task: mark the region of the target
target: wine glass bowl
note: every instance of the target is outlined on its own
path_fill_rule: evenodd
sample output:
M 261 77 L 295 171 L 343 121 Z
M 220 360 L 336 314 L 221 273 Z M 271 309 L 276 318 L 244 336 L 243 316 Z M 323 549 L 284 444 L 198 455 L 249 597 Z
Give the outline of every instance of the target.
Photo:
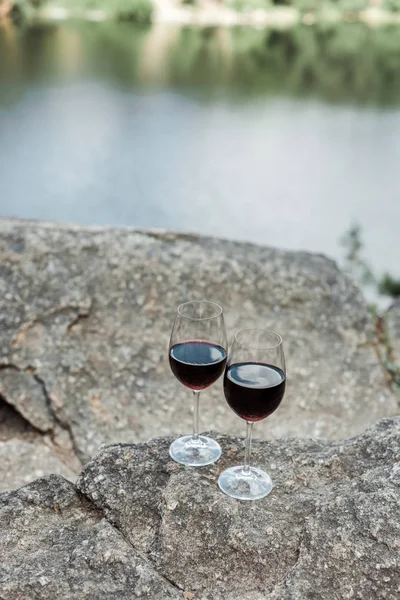
M 179 438 L 172 443 L 169 450 L 170 455 L 176 462 L 191 466 L 203 466 L 214 462 L 221 456 L 221 448 L 216 441 L 204 436 L 200 436 L 198 432 L 199 410 L 199 393 L 214 383 L 223 374 L 227 355 L 226 351 L 227 341 L 222 308 L 216 303 L 205 301 L 192 301 L 182 304 L 178 307 L 171 335 L 169 350 L 169 361 L 172 372 L 179 381 L 193 392 L 194 398 L 194 408 L 193 435 L 186 436 Z
M 247 427 L 245 458 L 244 465 L 229 468 L 220 475 L 218 483 L 221 490 L 232 497 L 245 500 L 259 499 L 269 494 L 272 489 L 272 482 L 268 474 L 259 469 L 250 466 L 251 436 L 253 424 L 266 418 L 278 408 L 284 396 L 286 381 L 286 370 L 282 339 L 277 333 L 264 329 L 245 329 L 238 332 L 235 336 L 230 355 L 226 364 L 224 376 L 224 395 L 229 406 L 239 417 L 246 421 Z

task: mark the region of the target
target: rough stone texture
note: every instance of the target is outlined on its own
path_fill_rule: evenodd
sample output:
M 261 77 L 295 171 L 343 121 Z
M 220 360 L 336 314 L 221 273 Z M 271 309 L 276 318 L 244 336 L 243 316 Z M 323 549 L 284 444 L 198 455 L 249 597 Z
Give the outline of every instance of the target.
M 104 513 L 139 551 L 148 556 L 158 571 L 182 589 L 191 591 L 197 600 L 225 599 L 238 600 L 267 598 L 277 600 L 368 598 L 397 599 L 400 593 L 400 418 L 380 422 L 358 438 L 337 442 L 325 442 L 308 439 L 295 439 L 255 443 L 253 462 L 270 472 L 276 486 L 269 497 L 258 502 L 239 502 L 222 495 L 217 486 L 217 476 L 225 467 L 242 463 L 243 445 L 233 438 L 219 437 L 224 452 L 221 460 L 212 467 L 200 469 L 183 468 L 167 459 L 169 439 L 161 439 L 137 446 L 119 445 L 106 448 L 86 466 L 77 485 Z
M 122 444 L 106 447 L 85 467 L 77 484 L 83 495 L 79 495 L 73 485 L 56 476 L 41 479 L 17 491 L 0 496 L 0 597 L 9 600 L 75 600 L 79 599 L 100 600 L 137 598 L 199 600 L 327 600 L 398 600 L 400 593 L 400 418 L 382 420 L 359 437 L 342 441 L 320 441 L 309 439 L 286 439 L 255 443 L 253 462 L 271 473 L 275 486 L 269 497 L 255 502 L 239 502 L 223 495 L 217 487 L 217 475 L 226 467 L 242 462 L 243 449 L 242 440 L 222 435 L 218 437 L 225 453 L 217 464 L 200 469 L 185 468 L 172 462 L 168 455 L 169 438 L 161 438 L 137 445 Z
M 82 466 L 75 456 L 67 431 L 57 426 L 47 434 L 42 434 L 36 429 L 13 408 L 0 397 L 0 493 L 6 490 L 17 488 L 45 474 L 54 473 L 61 475 L 74 482 Z
M 182 597 L 173 586 L 158 575 L 147 561 L 141 557 L 114 527 L 102 517 L 101 513 L 79 496 L 73 485 L 60 477 L 54 475 L 38 480 L 19 490 L 0 495 L 0 535 L 2 554 L 0 569 L 0 597 L 9 600 L 76 600 L 80 599 L 93 600 L 131 600 L 135 598 L 158 598 L 176 600 Z
M 74 481 L 77 475 L 55 455 L 50 447 L 40 442 L 32 443 L 18 439 L 11 439 L 7 441 L 0 441 L 0 462 L 2 474 L 0 481 L 0 493 L 8 490 L 17 488 L 31 482 L 47 473 L 54 473 Z
M 397 367 L 400 368 L 400 299 L 399 297 L 385 314 L 385 319 L 388 337 L 388 339 L 392 353 L 392 358 Z
M 24 440 L 31 441 L 42 437 L 39 432 L 15 410 L 12 406 L 8 404 L 0 397 L 0 441 L 5 441 L 17 437 Z
M 333 262 L 320 255 L 288 251 L 193 236 L 111 229 L 87 229 L 30 222 L 0 220 L 0 365 L 15 378 L 3 390 L 4 399 L 21 411 L 30 422 L 43 429 L 52 424 L 52 442 L 84 461 L 103 443 L 147 440 L 157 435 L 186 433 L 191 430 L 191 394 L 172 377 L 167 358 L 169 334 L 177 305 L 187 299 L 210 298 L 224 306 L 229 339 L 237 329 L 254 325 L 273 328 L 283 334 L 288 366 L 287 394 L 278 412 L 256 428 L 256 435 L 274 437 L 297 435 L 338 438 L 357 434 L 379 418 L 395 414 L 396 403 L 386 384 L 374 347 L 376 339 L 360 292 L 337 268 Z M 227 408 L 219 382 L 202 394 L 202 428 L 242 434 L 244 424 Z M 26 399 L 35 389 L 40 395 L 40 402 L 19 401 L 24 383 Z
M 17 411 L 34 427 L 42 432 L 46 432 L 53 428 L 53 419 L 41 384 L 37 381 L 28 372 L 21 372 L 13 368 L 4 368 L 0 370 L 0 395 L 16 408 Z

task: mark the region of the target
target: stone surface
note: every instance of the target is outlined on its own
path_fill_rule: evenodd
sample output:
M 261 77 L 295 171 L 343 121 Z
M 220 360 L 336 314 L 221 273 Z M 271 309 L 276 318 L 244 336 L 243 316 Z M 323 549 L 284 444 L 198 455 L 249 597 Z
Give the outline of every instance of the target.
M 276 486 L 270 496 L 258 502 L 239 502 L 222 495 L 217 486 L 217 475 L 226 467 L 241 463 L 243 456 L 242 443 L 232 438 L 219 436 L 224 451 L 222 459 L 212 467 L 197 469 L 184 468 L 168 460 L 168 438 L 136 446 L 119 445 L 106 448 L 86 466 L 77 484 L 139 551 L 148 556 L 158 571 L 182 589 L 194 593 L 195 600 L 220 599 L 241 600 L 247 598 L 291 599 L 398 598 L 400 591 L 400 418 L 382 421 L 358 438 L 337 442 L 325 442 L 308 439 L 296 439 L 255 443 L 253 462 L 271 473 Z
M 385 315 L 385 320 L 388 337 L 388 340 L 392 355 L 391 358 L 395 365 L 400 369 L 400 298 L 398 298 L 388 310 Z
M 106 447 L 84 468 L 76 487 L 60 477 L 48 476 L 18 490 L 0 495 L 0 597 L 9 600 L 75 600 L 79 599 L 100 600 L 135 598 L 197 600 L 334 600 L 398 600 L 400 592 L 400 418 L 382 420 L 359 437 L 340 441 L 321 441 L 309 439 L 285 439 L 254 443 L 253 463 L 269 471 L 276 485 L 269 497 L 255 502 L 239 502 L 223 495 L 218 488 L 216 479 L 223 468 L 243 462 L 243 440 L 222 435 L 218 437 L 224 451 L 221 461 L 212 466 L 199 469 L 183 467 L 172 462 L 168 455 L 169 436 L 136 445 L 122 444 Z
M 27 421 L 10 405 L 3 399 L 0 396 L 0 441 L 5 441 L 17 437 L 24 440 L 31 441 L 43 436 Z
M 4 491 L 17 488 L 45 474 L 52 473 L 59 474 L 72 481 L 75 480 L 81 468 L 81 464 L 74 454 L 73 447 L 67 431 L 56 425 L 49 433 L 43 434 L 36 429 L 13 408 L 0 397 L 0 493 Z
M 42 386 L 32 375 L 27 372 L 21 372 L 13 368 L 4 368 L 0 370 L 0 395 L 8 400 L 6 401 L 14 406 L 19 413 L 35 428 L 42 432 L 46 432 L 53 428 L 53 420 Z
M 60 477 L 53 475 L 39 480 L 19 490 L 0 495 L 0 535 L 2 554 L 0 569 L 0 597 L 9 600 L 76 600 L 80 599 L 95 600 L 131 600 L 135 598 L 160 598 L 174 600 L 182 597 L 173 586 L 157 574 L 147 560 L 141 557 L 115 528 L 97 510 L 78 494 L 73 485 Z
M 299 435 L 335 438 L 358 434 L 377 419 L 395 414 L 397 405 L 387 385 L 374 348 L 375 334 L 359 290 L 327 258 L 314 254 L 286 251 L 201 237 L 119 229 L 91 229 L 3 219 L 0 224 L 0 365 L 15 378 L 3 391 L 4 398 L 36 426 L 43 429 L 53 422 L 51 434 L 60 447 L 65 443 L 82 462 L 88 459 L 102 443 L 146 440 L 158 435 L 186 433 L 191 429 L 191 394 L 172 377 L 167 360 L 168 339 L 177 304 L 188 299 L 213 299 L 224 306 L 229 339 L 240 328 L 251 326 L 271 327 L 283 334 L 288 366 L 287 394 L 278 412 L 256 428 L 256 435 L 272 437 Z M 201 420 L 203 428 L 242 434 L 244 424 L 227 408 L 220 381 L 201 395 Z M 33 396 L 33 385 L 44 393 L 40 403 L 17 400 Z
M 11 439 L 6 441 L 0 441 L 0 462 L 2 474 L 0 481 L 0 493 L 8 490 L 17 488 L 31 482 L 47 473 L 53 473 L 64 477 L 73 481 L 76 479 L 76 473 L 66 465 L 56 456 L 51 447 L 40 441 L 33 443 L 18 439 Z

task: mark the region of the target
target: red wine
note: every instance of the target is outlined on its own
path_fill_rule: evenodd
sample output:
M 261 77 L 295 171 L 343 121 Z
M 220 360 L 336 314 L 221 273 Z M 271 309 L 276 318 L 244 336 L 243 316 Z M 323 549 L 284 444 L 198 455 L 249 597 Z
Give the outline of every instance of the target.
M 226 370 L 224 380 L 224 391 L 227 402 L 234 412 L 244 420 L 252 422 L 262 420 L 274 412 L 280 404 L 285 391 L 285 374 L 280 368 L 268 364 L 251 362 L 245 363 L 237 363 L 232 365 Z
M 202 390 L 214 383 L 220 376 L 225 368 L 226 358 L 226 352 L 224 348 L 218 345 L 208 342 L 195 340 L 176 344 L 171 347 L 169 357 L 170 366 L 172 371 L 178 380 L 186 386 L 193 390 Z

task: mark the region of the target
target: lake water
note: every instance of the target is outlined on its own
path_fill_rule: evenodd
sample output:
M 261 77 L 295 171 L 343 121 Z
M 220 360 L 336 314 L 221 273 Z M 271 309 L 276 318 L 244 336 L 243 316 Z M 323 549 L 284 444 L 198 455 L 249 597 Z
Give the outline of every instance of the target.
M 0 26 L 0 215 L 89 224 L 127 225 L 144 228 L 159 227 L 251 241 L 285 248 L 315 250 L 341 260 L 340 236 L 356 221 L 362 226 L 366 258 L 378 273 L 387 270 L 400 276 L 400 30 L 378 31 L 355 25 L 342 26 L 339 31 L 302 27 L 290 32 L 210 28 L 204 30 L 161 25 L 142 31 L 125 24 L 66 23 L 16 27 L 9 24 Z

